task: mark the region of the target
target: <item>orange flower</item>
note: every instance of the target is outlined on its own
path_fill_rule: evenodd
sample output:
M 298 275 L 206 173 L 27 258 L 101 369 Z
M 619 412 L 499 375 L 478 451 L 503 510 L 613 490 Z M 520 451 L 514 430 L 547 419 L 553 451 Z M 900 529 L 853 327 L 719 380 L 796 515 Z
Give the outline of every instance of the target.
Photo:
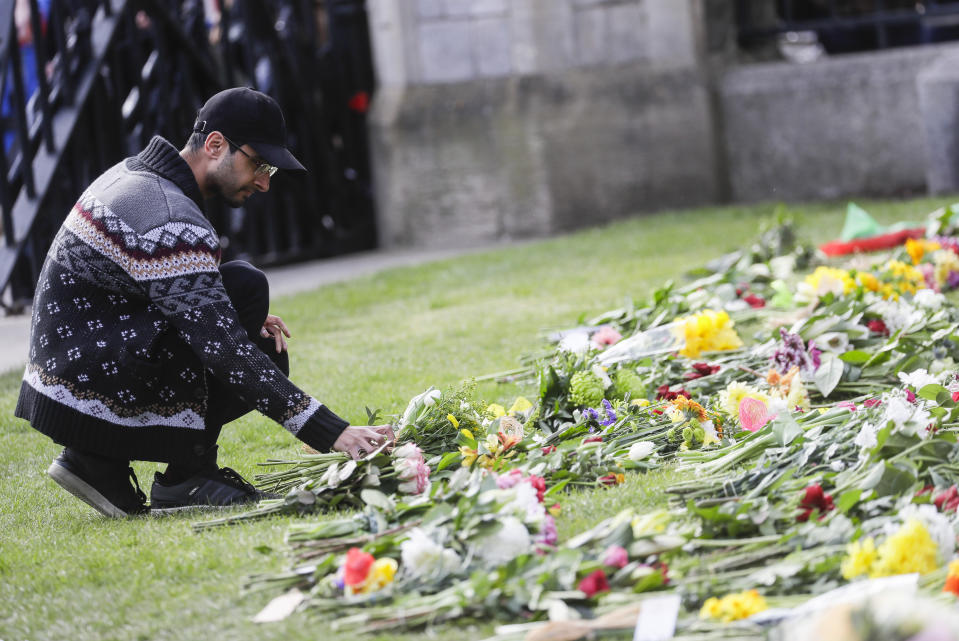
M 959 596 L 959 559 L 950 562 L 948 569 L 948 574 L 943 589 L 944 592 L 950 592 L 958 596 Z
M 707 415 L 705 409 L 697 402 L 682 396 L 678 396 L 670 402 L 675 408 L 686 414 L 690 413 L 695 414 L 696 418 L 701 422 L 705 422 L 707 419 Z
M 517 444 L 521 441 L 520 437 L 516 435 L 507 435 L 503 432 L 498 432 L 497 436 L 501 443 L 502 447 L 502 452 L 505 452 Z

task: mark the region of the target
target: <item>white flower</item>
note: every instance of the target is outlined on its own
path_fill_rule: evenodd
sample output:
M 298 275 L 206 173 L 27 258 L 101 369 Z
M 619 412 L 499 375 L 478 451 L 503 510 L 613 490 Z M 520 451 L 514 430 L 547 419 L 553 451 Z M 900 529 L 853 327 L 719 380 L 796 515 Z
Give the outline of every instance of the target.
M 393 451 L 393 457 L 396 459 L 406 459 L 423 460 L 421 449 L 414 443 L 410 442 L 403 445 L 397 448 Z
M 820 335 L 813 339 L 816 347 L 822 350 L 840 354 L 849 350 L 850 343 L 848 335 L 844 332 L 828 332 Z
M 783 280 L 789 279 L 792 275 L 795 268 L 796 258 L 790 254 L 786 256 L 780 256 L 773 258 L 768 262 L 773 275 L 776 279 Z
M 511 513 L 529 525 L 537 529 L 541 526 L 546 513 L 545 508 L 539 501 L 537 490 L 525 479 L 511 488 L 502 491 L 505 495 L 512 498 L 502 508 L 501 513 Z
M 602 384 L 604 390 L 608 389 L 612 384 L 611 379 L 607 373 L 605 368 L 598 364 L 594 364 L 591 368 L 591 372 L 601 380 Z
M 889 332 L 893 334 L 901 330 L 905 333 L 909 333 L 915 327 L 922 324 L 924 317 L 924 312 L 905 301 L 895 301 L 878 299 L 870 305 L 869 310 L 880 315 Z
M 650 441 L 641 441 L 633 444 L 630 448 L 628 454 L 629 460 L 636 462 L 641 461 L 652 453 L 655 449 L 655 445 Z
M 423 409 L 431 407 L 440 399 L 441 395 L 440 391 L 430 387 L 429 389 L 411 399 L 402 417 L 398 427 L 402 427 L 407 425 L 416 421 Z
M 911 386 L 917 391 L 926 385 L 931 384 L 938 384 L 937 378 L 929 374 L 926 369 L 918 369 L 910 373 L 899 372 L 898 377 L 902 384 Z
M 930 365 L 930 373 L 936 375 L 941 374 L 942 372 L 954 370 L 956 365 L 954 360 L 950 357 L 946 357 L 945 359 L 938 359 L 933 361 Z
M 501 527 L 493 534 L 482 541 L 477 552 L 479 558 L 493 565 L 502 565 L 529 551 L 532 544 L 528 530 L 516 517 L 508 516 L 500 519 Z
M 558 348 L 561 351 L 577 354 L 583 354 L 587 352 L 590 346 L 589 333 L 585 330 L 580 331 L 573 331 L 563 336 L 559 343 Z
M 931 289 L 921 289 L 914 294 L 913 301 L 919 307 L 932 311 L 937 311 L 941 309 L 945 301 L 945 297 Z
M 883 395 L 882 399 L 884 411 L 882 419 L 883 424 L 890 420 L 894 425 L 896 431 L 911 435 L 915 435 L 924 438 L 928 436 L 929 424 L 932 420 L 931 414 L 922 406 L 916 406 L 906 400 L 905 393 L 901 390 L 891 390 Z
M 872 449 L 878 444 L 877 435 L 879 430 L 878 426 L 868 422 L 865 422 L 862 427 L 854 442 L 859 447 L 865 449 Z
M 402 564 L 406 572 L 415 577 L 420 577 L 446 573 L 455 569 L 461 563 L 458 555 L 452 550 L 446 549 L 435 541 L 421 528 L 415 528 L 409 531 L 407 539 L 400 544 Z

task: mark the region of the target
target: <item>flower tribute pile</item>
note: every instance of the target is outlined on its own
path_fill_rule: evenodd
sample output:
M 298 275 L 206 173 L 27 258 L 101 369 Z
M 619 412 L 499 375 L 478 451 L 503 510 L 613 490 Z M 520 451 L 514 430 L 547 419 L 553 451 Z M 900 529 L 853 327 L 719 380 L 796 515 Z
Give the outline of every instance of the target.
M 645 306 L 613 310 L 555 337 L 553 352 L 525 372 L 536 399 L 488 405 L 477 400 L 471 383 L 446 391 L 430 389 L 412 399 L 395 422 L 398 446 L 352 462 L 341 454 L 306 454 L 295 460 L 267 462 L 277 470 L 257 477 L 261 487 L 286 494 L 246 512 L 195 525 L 200 529 L 280 513 L 304 515 L 351 507 L 349 516 L 293 522 L 287 535 L 293 565 L 288 573 L 253 578 L 294 605 L 287 609 L 337 613 L 333 627 L 359 632 L 415 627 L 468 616 L 530 622 L 525 630 L 642 600 L 647 592 L 670 592 L 683 599 L 679 633 L 708 634 L 734 624 L 737 638 L 762 638 L 772 605 L 791 604 L 858 581 L 916 573 L 921 590 L 954 600 L 959 591 L 959 487 L 959 313 L 943 294 L 959 286 L 959 244 L 949 211 L 931 215 L 929 236 L 867 262 L 829 263 L 806 247 L 792 245 L 789 226 L 772 228 L 753 246 L 722 257 L 697 271 L 698 281 L 655 290 Z M 647 512 L 627 510 L 561 542 L 556 534 L 564 496 L 578 488 L 603 488 L 667 464 L 685 480 L 669 488 L 671 507 Z

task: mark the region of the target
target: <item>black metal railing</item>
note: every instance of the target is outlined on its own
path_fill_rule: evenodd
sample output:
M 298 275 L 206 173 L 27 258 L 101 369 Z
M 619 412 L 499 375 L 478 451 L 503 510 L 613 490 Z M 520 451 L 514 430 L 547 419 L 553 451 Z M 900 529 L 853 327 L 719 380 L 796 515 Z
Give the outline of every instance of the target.
M 256 195 L 239 211 L 213 206 L 208 214 L 223 238 L 225 258 L 241 257 L 263 265 L 322 257 L 374 247 L 376 237 L 364 114 L 374 87 L 364 0 L 232 0 L 211 16 L 201 0 L 16 0 L 18 8 L 0 8 L 0 123 L 4 137 L 0 146 L 0 209 L 3 237 L 0 249 L 0 292 L 3 306 L 14 309 L 30 298 L 49 242 L 81 191 L 104 169 L 141 149 L 153 134 L 161 134 L 179 146 L 186 141 L 199 105 L 209 96 L 226 86 L 249 85 L 274 96 L 285 109 L 291 148 L 310 172 L 306 179 L 277 175 L 269 193 Z
M 736 0 L 736 16 L 739 46 L 746 51 L 755 51 L 767 47 L 785 34 L 802 33 L 813 34 L 826 53 L 835 54 L 959 40 L 959 0 L 787 0 Z

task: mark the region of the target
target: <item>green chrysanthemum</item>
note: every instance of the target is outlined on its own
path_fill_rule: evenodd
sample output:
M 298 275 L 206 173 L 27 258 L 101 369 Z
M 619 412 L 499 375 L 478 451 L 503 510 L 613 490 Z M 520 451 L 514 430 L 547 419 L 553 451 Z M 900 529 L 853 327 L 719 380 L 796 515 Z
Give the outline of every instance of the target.
M 599 377 L 589 371 L 580 371 L 573 374 L 570 380 L 570 387 L 569 400 L 572 405 L 579 407 L 594 407 L 599 406 L 604 397 L 604 390 L 602 382 Z
M 646 386 L 638 375 L 634 371 L 627 369 L 619 369 L 613 374 L 612 379 L 613 384 L 607 391 L 607 397 L 611 400 L 623 400 L 628 393 L 630 400 L 646 398 Z

